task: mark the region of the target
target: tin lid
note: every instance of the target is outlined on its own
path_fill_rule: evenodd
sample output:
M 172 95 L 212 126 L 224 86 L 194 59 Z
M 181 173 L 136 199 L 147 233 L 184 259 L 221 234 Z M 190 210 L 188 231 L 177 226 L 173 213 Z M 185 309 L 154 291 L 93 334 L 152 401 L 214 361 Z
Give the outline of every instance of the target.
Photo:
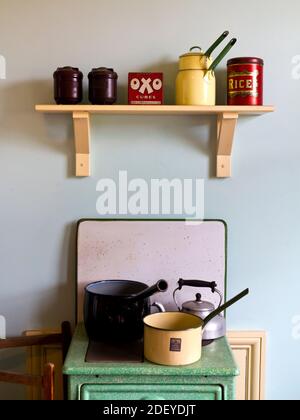
M 229 60 L 228 59 L 227 65 L 240 64 L 253 64 L 264 65 L 264 60 L 260 58 L 254 57 L 236 57 L 238 58 L 233 58 Z
M 91 72 L 89 73 L 88 77 L 91 78 L 103 78 L 118 79 L 118 75 L 116 72 L 115 73 L 113 68 L 100 67 L 98 68 L 93 68 Z
M 59 75 L 66 77 L 74 77 L 83 78 L 83 74 L 78 68 L 70 66 L 66 66 L 64 67 L 58 67 L 53 76 L 55 77 Z

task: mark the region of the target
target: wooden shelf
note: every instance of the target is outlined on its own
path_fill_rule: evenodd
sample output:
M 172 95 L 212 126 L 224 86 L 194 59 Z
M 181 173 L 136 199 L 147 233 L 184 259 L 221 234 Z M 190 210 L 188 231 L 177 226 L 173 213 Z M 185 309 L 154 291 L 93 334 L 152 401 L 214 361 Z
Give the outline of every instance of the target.
M 248 115 L 259 115 L 274 112 L 275 108 L 272 106 L 261 106 L 257 107 L 241 106 L 175 106 L 177 105 L 147 106 L 115 105 L 111 106 L 84 105 L 36 105 L 36 111 L 46 113 L 71 113 L 73 117 L 74 127 L 76 158 L 76 176 L 82 177 L 86 176 L 90 176 L 90 114 L 115 115 L 213 115 L 217 116 L 218 149 L 217 154 L 217 178 L 226 178 L 231 176 L 231 160 L 234 135 L 236 126 L 239 116 Z
M 62 113 L 85 112 L 92 114 L 107 114 L 112 115 L 116 114 L 133 115 L 163 115 L 161 114 L 170 115 L 199 115 L 212 114 L 216 115 L 224 113 L 237 113 L 240 115 L 259 115 L 275 111 L 273 106 L 261 106 L 255 107 L 251 106 L 195 106 L 159 105 L 142 105 L 138 106 L 128 105 L 114 105 L 110 106 L 94 105 L 37 105 L 35 111 L 47 113 Z

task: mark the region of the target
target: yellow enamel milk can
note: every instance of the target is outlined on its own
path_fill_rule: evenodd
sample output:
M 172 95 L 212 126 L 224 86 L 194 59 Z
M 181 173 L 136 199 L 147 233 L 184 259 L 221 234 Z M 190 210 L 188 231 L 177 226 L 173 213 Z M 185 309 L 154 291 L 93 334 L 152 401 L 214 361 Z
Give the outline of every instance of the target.
M 179 64 L 179 71 L 176 82 L 176 105 L 215 105 L 216 101 L 216 83 L 214 71 L 209 71 L 212 61 L 211 57 L 205 56 L 203 51 L 195 52 L 194 49 L 200 47 L 193 47 L 190 52 L 181 56 Z
M 211 54 L 226 37 L 230 33 L 227 31 L 222 34 L 212 46 L 205 52 L 199 47 L 192 47 L 188 53 L 180 56 L 179 67 L 179 71 L 176 82 L 176 105 L 203 105 L 212 106 L 216 104 L 216 80 L 214 71 L 217 66 L 237 41 L 236 39 L 232 39 L 226 47 L 214 61 Z

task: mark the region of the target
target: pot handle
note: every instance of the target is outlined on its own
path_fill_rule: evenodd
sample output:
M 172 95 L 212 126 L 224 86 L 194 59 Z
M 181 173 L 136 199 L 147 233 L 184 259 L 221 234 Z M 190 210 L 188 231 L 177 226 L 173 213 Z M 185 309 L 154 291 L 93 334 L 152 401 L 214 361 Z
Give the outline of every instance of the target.
M 164 307 L 161 303 L 155 302 L 150 306 L 153 307 L 154 307 L 158 309 L 160 313 L 165 313 L 166 311 Z
M 215 317 L 225 310 L 230 307 L 234 304 L 239 301 L 243 298 L 249 294 L 249 289 L 246 289 L 238 295 L 232 299 L 228 301 L 217 309 L 208 315 L 203 321 L 203 328 Z

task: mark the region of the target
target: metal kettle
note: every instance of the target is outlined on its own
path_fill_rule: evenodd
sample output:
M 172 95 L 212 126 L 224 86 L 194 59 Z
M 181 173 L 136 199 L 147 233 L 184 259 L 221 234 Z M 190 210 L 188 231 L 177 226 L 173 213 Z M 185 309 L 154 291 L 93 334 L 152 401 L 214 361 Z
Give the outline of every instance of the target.
M 186 313 L 193 314 L 199 317 L 203 320 L 216 309 L 214 305 L 211 302 L 203 301 L 200 292 L 196 296 L 196 300 L 190 301 L 183 303 L 181 309 L 176 296 L 178 291 L 181 291 L 183 287 L 187 286 L 192 287 L 207 288 L 211 289 L 212 293 L 217 293 L 220 298 L 219 307 L 221 306 L 223 299 L 222 293 L 217 289 L 217 284 L 214 282 L 208 282 L 197 280 L 186 280 L 180 279 L 178 283 L 178 288 L 174 291 L 173 295 L 174 301 L 179 311 Z M 222 315 L 218 315 L 209 322 L 206 326 L 203 333 L 203 344 L 205 345 L 209 344 L 213 341 L 226 335 L 226 323 L 225 319 Z

